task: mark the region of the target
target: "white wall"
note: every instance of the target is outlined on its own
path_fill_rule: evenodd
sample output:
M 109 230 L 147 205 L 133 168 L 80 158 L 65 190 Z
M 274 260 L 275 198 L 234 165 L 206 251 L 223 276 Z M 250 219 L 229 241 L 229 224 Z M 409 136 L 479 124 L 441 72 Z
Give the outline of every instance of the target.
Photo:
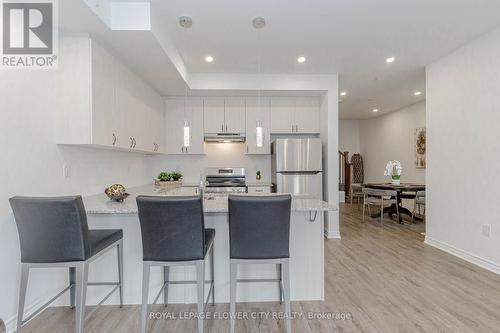
M 425 183 L 425 169 L 415 169 L 414 131 L 416 127 L 425 127 L 426 111 L 425 102 L 420 102 L 397 111 L 378 117 L 360 121 L 360 148 L 363 159 L 364 167 L 364 178 L 365 182 L 378 182 L 389 181 L 383 173 L 388 160 L 397 160 L 401 161 L 403 168 L 403 173 L 401 179 L 404 182 Z
M 500 273 L 500 92 L 500 28 L 467 45 L 448 56 L 427 67 L 427 129 L 428 143 L 427 196 L 427 233 L 426 242 Z M 491 238 L 482 235 L 482 225 L 491 225 Z
M 130 186 L 139 185 L 151 181 L 153 175 L 149 157 L 143 155 L 82 148 L 56 146 L 54 143 L 56 106 L 56 99 L 58 94 L 57 79 L 57 71 L 41 70 L 5 70 L 0 72 L 0 110 L 2 119 L 0 123 L 0 139 L 2 143 L 2 157 L 0 165 L 1 184 L 0 193 L 0 317 L 7 321 L 13 318 L 16 312 L 20 262 L 19 240 L 16 227 L 8 201 L 9 197 L 16 195 L 43 195 L 92 194 L 102 192 L 105 186 L 117 182 Z M 67 274 L 64 270 L 41 271 L 31 274 L 27 299 L 28 307 L 36 301 L 45 300 L 57 293 L 67 280 Z M 70 169 L 70 178 L 63 177 L 63 165 L 68 165 Z
M 339 150 L 343 152 L 349 152 L 349 157 L 361 151 L 360 146 L 360 130 L 361 120 L 339 120 Z
M 262 181 L 270 182 L 271 176 L 271 168 L 270 155 L 246 155 L 246 145 L 243 143 L 207 143 L 205 146 L 205 155 L 185 155 L 155 156 L 153 166 L 155 175 L 161 171 L 171 171 L 176 170 L 181 171 L 185 182 L 198 184 L 201 173 L 203 175 L 206 167 L 244 167 L 246 170 L 248 182 L 255 181 L 255 174 L 258 169 L 262 172 Z

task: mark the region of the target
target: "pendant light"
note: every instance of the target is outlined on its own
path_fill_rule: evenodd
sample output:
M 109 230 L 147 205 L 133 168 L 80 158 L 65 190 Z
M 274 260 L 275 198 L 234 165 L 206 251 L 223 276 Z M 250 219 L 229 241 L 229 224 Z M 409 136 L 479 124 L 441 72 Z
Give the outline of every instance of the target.
M 187 84 L 185 89 L 184 104 L 184 117 L 183 136 L 183 146 L 185 147 L 189 147 L 190 145 L 190 121 L 187 117 L 186 113 L 187 105 Z
M 262 120 L 256 120 L 256 145 L 258 148 L 262 148 L 264 144 L 263 141 L 263 125 Z M 265 19 L 261 17 L 256 17 L 252 23 L 255 29 L 258 30 L 258 38 L 260 42 L 260 30 L 266 25 Z M 258 48 L 258 59 L 257 63 L 258 67 L 258 75 L 260 75 L 261 69 L 261 57 L 260 48 Z M 260 109 L 261 105 L 261 90 L 259 85 L 258 94 L 258 102 L 257 104 Z
M 191 138 L 190 123 L 190 119 L 188 119 L 186 112 L 188 100 L 187 102 L 188 87 L 186 83 L 185 85 L 184 106 L 183 119 L 184 117 L 183 124 L 183 146 L 185 147 L 189 147 L 190 145 Z M 179 24 L 188 31 L 192 26 L 192 21 L 190 17 L 182 16 L 179 19 Z M 190 38 L 187 36 L 186 41 Z

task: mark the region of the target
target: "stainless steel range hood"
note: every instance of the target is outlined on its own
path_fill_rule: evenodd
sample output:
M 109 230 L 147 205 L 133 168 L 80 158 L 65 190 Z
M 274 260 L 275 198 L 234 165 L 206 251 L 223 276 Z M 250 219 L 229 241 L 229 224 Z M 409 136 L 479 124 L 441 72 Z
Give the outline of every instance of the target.
M 246 140 L 245 134 L 237 133 L 205 133 L 204 140 L 205 142 L 214 143 L 220 143 L 239 142 L 245 142 Z

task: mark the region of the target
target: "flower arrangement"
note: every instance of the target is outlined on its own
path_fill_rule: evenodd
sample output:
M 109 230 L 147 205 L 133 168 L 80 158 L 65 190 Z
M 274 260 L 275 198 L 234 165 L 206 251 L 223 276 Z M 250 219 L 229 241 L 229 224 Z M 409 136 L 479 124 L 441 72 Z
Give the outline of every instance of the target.
M 384 171 L 384 175 L 387 176 L 391 176 L 393 185 L 394 184 L 400 184 L 400 180 L 402 172 L 402 166 L 400 161 L 393 160 L 395 161 L 388 161 Z

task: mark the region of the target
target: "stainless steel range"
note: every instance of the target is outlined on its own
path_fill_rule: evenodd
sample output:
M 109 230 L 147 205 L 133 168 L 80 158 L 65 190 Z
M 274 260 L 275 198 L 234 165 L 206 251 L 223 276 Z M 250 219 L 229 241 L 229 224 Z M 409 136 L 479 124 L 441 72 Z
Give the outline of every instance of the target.
M 207 195 L 219 195 L 223 196 L 232 193 L 246 193 L 246 185 L 245 168 L 207 168 L 205 171 L 205 188 L 204 193 Z

